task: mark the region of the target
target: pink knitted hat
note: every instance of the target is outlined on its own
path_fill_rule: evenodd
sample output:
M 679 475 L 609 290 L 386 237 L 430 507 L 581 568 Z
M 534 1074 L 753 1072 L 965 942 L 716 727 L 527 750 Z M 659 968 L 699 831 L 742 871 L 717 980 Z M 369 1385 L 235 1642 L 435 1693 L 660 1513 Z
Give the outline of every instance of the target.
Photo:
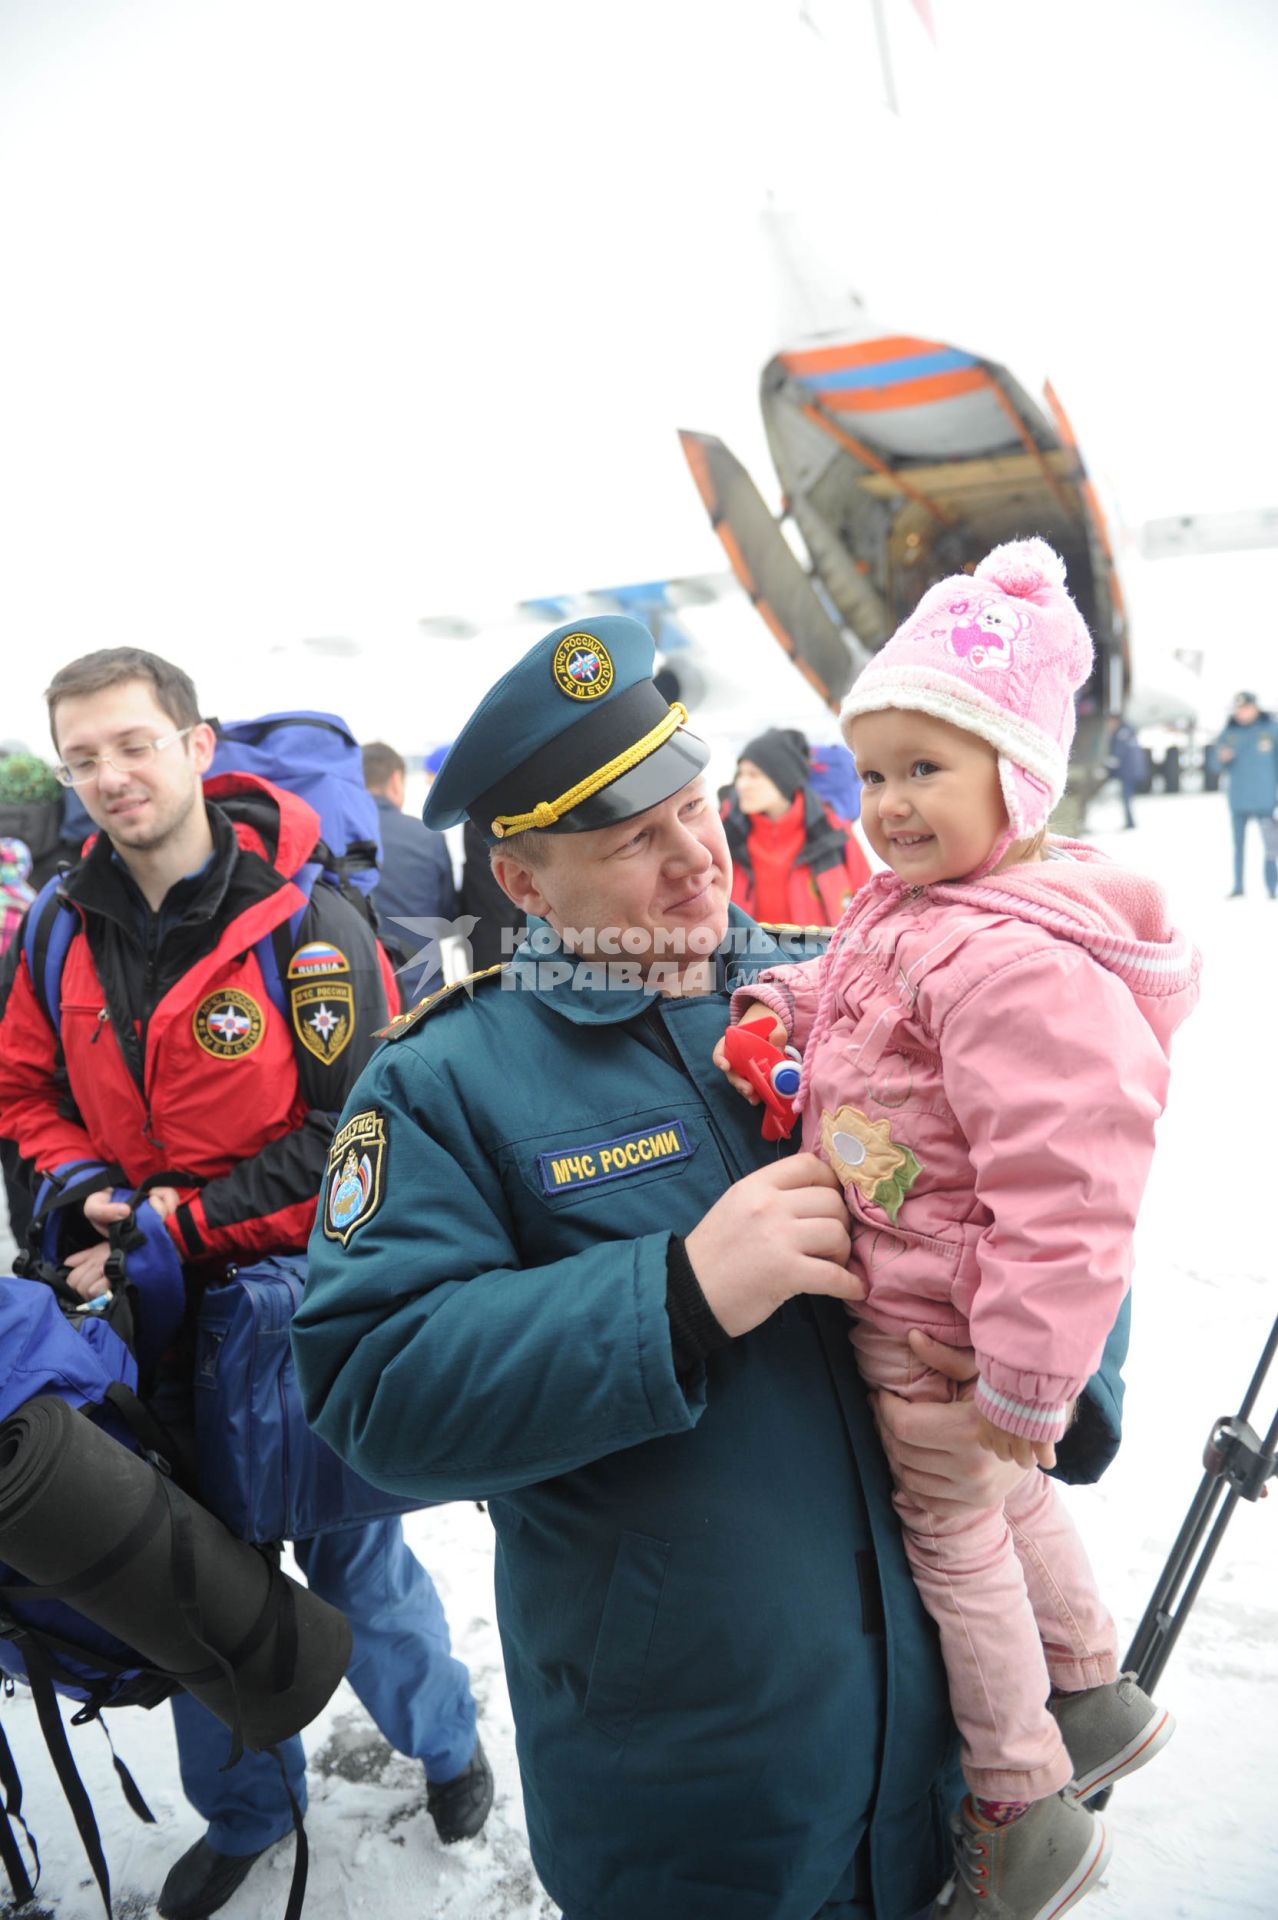
M 1086 682 L 1094 654 L 1086 626 L 1065 587 L 1065 563 L 1045 541 L 1037 537 L 996 546 L 969 575 L 962 574 L 937 583 L 859 676 L 845 699 L 840 718 L 845 739 L 854 716 L 889 708 L 920 711 L 981 737 L 996 749 L 1010 829 L 995 854 L 1042 829 L 1064 788 L 1069 750 L 1075 730 L 1074 692 Z

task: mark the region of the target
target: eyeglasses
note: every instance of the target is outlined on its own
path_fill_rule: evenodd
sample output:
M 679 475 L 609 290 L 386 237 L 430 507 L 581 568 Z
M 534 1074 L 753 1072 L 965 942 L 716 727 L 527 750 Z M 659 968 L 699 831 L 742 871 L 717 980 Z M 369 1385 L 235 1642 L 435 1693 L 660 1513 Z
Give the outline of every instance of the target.
M 59 782 L 66 787 L 78 787 L 92 784 L 99 776 L 103 765 L 108 765 L 118 773 L 137 771 L 146 766 L 153 757 L 191 732 L 193 727 L 189 726 L 165 736 L 123 744 L 112 749 L 110 753 L 77 756 L 55 766 L 54 773 Z

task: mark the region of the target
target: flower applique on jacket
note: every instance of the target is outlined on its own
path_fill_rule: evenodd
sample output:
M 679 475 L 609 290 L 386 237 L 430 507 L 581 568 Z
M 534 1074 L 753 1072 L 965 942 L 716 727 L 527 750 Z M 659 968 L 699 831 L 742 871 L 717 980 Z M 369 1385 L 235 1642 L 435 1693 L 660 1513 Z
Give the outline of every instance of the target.
M 831 1166 L 845 1185 L 854 1184 L 864 1200 L 881 1208 L 894 1225 L 903 1202 L 921 1171 L 920 1163 L 906 1144 L 892 1140 L 890 1120 L 873 1121 L 857 1107 L 843 1104 L 832 1114 L 821 1115 L 821 1141 Z

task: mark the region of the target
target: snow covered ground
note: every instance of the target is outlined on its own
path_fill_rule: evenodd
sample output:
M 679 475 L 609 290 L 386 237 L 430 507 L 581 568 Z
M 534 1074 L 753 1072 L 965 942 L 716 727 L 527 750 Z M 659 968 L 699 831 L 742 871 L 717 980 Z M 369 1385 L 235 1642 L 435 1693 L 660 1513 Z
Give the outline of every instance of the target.
M 1229 902 L 1228 820 L 1222 797 L 1189 795 L 1140 801 L 1138 829 L 1119 833 L 1117 804 L 1100 801 L 1090 837 L 1169 887 L 1178 916 L 1205 952 L 1203 1004 L 1180 1036 L 1172 1092 L 1141 1230 L 1125 1448 L 1101 1487 L 1069 1493 L 1126 1642 L 1200 1481 L 1202 1445 L 1215 1417 L 1236 1411 L 1278 1306 L 1272 1190 L 1278 1065 L 1278 911 L 1260 889 L 1258 847 L 1247 899 Z M 1278 1502 L 1240 1505 L 1159 1691 L 1179 1719 L 1178 1736 L 1157 1764 L 1121 1787 L 1108 1812 L 1116 1847 L 1104 1886 L 1081 1910 L 1092 1920 L 1271 1920 L 1278 1911 L 1278 1833 L 1271 1813 L 1278 1749 Z M 554 1920 L 557 1909 L 540 1888 L 528 1857 L 509 1709 L 493 1612 L 491 1528 L 474 1506 L 455 1505 L 410 1518 L 409 1538 L 441 1588 L 459 1652 L 470 1663 L 498 1785 L 495 1811 L 480 1840 L 444 1851 L 425 1813 L 420 1775 L 387 1751 L 345 1686 L 311 1731 L 309 1920 Z M 169 1716 L 164 1709 L 112 1716 L 112 1734 L 157 1815 L 154 1828 L 138 1825 L 121 1799 L 99 1730 L 71 1729 L 72 1746 L 99 1813 L 120 1920 L 146 1920 L 167 1867 L 201 1830 L 179 1789 Z M 26 1699 L 2 1705 L 45 1863 L 38 1908 L 58 1920 L 96 1920 L 102 1910 Z M 257 1867 L 224 1911 L 227 1920 L 269 1920 L 283 1912 L 293 1849 L 287 1843 Z M 1254 1417 L 1263 1432 L 1278 1400 L 1278 1367 Z

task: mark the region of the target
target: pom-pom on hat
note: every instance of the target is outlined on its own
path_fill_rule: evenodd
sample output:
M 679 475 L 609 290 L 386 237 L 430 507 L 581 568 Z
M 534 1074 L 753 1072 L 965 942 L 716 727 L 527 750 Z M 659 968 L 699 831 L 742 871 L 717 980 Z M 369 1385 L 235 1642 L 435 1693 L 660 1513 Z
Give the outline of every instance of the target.
M 1087 628 L 1065 586 L 1064 561 L 1045 541 L 1036 537 L 997 546 L 979 563 L 973 575 L 959 574 L 930 587 L 918 606 L 853 683 L 840 715 L 844 738 L 855 716 L 890 708 L 923 712 L 984 739 L 998 751 L 1000 780 L 1011 829 L 993 856 L 1042 829 L 1063 791 L 1075 725 L 1074 693 L 1087 682 L 1094 654 Z

